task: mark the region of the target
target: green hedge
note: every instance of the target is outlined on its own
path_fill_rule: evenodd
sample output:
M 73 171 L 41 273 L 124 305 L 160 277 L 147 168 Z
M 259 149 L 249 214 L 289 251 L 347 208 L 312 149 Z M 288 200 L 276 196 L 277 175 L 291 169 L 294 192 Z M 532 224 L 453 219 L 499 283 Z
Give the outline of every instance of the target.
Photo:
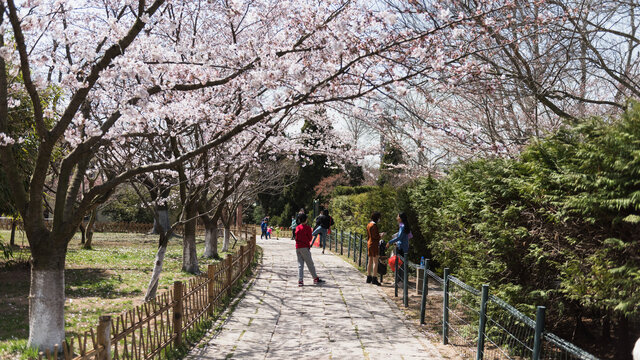
M 371 215 L 374 211 L 378 211 L 382 213 L 382 217 L 379 226 L 381 232 L 387 232 L 387 238 L 393 233 L 397 232 L 397 225 L 396 216 L 398 212 L 397 192 L 391 187 L 356 187 L 354 188 L 342 187 L 340 193 L 347 194 L 351 193 L 353 195 L 343 195 L 333 196 L 330 206 L 331 210 L 331 214 L 336 223 L 335 228 L 346 231 L 351 231 L 366 234 L 366 227 L 370 220 Z M 367 188 L 366 192 L 359 193 L 363 188 Z
M 418 214 L 420 227 L 425 236 L 425 244 L 442 267 L 448 267 L 465 281 L 477 287 L 484 283 L 491 283 L 492 291 L 530 315 L 534 314 L 534 305 L 548 305 L 554 319 L 589 319 L 607 324 L 603 319 L 611 320 L 611 327 L 627 328 L 629 320 L 640 317 L 640 196 L 640 104 L 632 103 L 628 111 L 618 119 L 590 119 L 527 146 L 518 159 L 494 159 L 473 161 L 457 166 L 441 179 L 423 178 L 409 190 L 411 201 Z M 617 341 L 626 342 L 624 334 Z
M 640 317 L 640 192 L 640 105 L 634 102 L 619 119 L 589 119 L 528 145 L 517 159 L 485 159 L 460 164 L 442 178 L 423 178 L 405 188 L 343 188 L 336 192 L 331 204 L 338 228 L 363 232 L 373 210 L 382 211 L 381 230 L 391 234 L 397 231 L 395 216 L 400 210 L 407 212 L 415 230 L 409 253 L 415 262 L 420 256 L 430 257 L 439 268 L 448 267 L 464 281 L 476 287 L 489 282 L 492 294 L 500 296 L 530 316 L 534 315 L 536 305 L 546 305 L 554 325 L 589 339 L 602 335 L 602 353 L 613 351 L 624 353 L 640 331 L 635 324 Z M 610 330 L 616 330 L 615 341 L 609 341 Z M 586 340 L 585 345 L 594 350 L 593 344 Z
M 375 186 L 337 186 L 332 193 L 332 197 L 338 196 L 349 195 L 355 195 L 369 192 L 374 191 L 379 188 Z

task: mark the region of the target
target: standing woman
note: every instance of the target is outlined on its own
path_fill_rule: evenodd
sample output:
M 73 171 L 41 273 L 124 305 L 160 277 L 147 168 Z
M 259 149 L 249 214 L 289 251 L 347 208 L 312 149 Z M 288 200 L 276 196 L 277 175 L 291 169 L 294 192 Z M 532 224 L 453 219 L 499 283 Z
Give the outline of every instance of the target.
M 396 254 L 401 256 L 406 261 L 405 255 L 408 254 L 409 246 L 409 239 L 412 238 L 410 225 L 408 221 L 406 213 L 401 213 L 397 215 L 397 220 L 399 224 L 399 231 L 395 234 L 393 239 L 388 242 L 389 245 L 396 243 Z M 399 274 L 402 269 L 399 269 Z
M 377 281 L 378 271 L 379 249 L 379 242 L 381 238 L 386 233 L 380 233 L 377 224 L 381 217 L 380 212 L 373 212 L 371 216 L 371 220 L 367 227 L 368 242 L 367 243 L 368 258 L 367 271 L 367 281 L 365 282 L 380 286 L 381 284 Z

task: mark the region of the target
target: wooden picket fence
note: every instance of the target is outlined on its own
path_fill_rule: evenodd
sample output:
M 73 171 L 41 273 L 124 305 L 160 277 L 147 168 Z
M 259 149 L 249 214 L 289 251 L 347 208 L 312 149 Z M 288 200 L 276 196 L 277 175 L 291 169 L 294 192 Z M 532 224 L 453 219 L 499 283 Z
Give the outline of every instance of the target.
M 93 232 L 100 232 L 125 233 L 138 233 L 145 234 L 150 232 L 153 228 L 153 223 L 111 222 L 96 222 L 93 226 Z M 3 217 L 4 218 L 0 218 L 0 230 L 11 230 L 12 224 L 12 219 Z M 204 234 L 205 229 L 202 223 L 198 221 L 196 228 L 196 232 L 200 235 Z M 175 233 L 182 234 L 184 230 L 184 225 L 178 225 L 175 230 Z M 23 225 L 21 220 L 17 220 L 17 230 L 23 230 Z M 52 220 L 46 220 L 45 224 L 50 230 L 52 225 Z
M 178 281 L 174 283 L 173 289 L 160 294 L 154 299 L 116 316 L 101 316 L 96 330 L 92 329 L 64 342 L 62 349 L 62 359 L 67 360 L 147 359 L 158 358 L 165 358 L 167 353 L 184 345 L 183 336 L 207 319 L 213 316 L 216 308 L 221 304 L 225 296 L 230 296 L 233 287 L 247 271 L 254 257 L 256 248 L 256 232 L 254 228 L 248 228 L 236 229 L 236 236 L 247 239 L 247 245 L 242 245 L 236 253 L 228 255 L 223 261 L 208 266 L 207 274 L 192 278 L 185 284 Z M 55 360 L 59 350 L 55 347 L 54 352 L 40 353 L 40 359 Z
M 93 228 L 93 232 L 107 232 L 130 233 L 147 233 L 153 229 L 153 223 L 140 223 L 118 222 L 95 222 Z M 0 218 L 0 230 L 10 230 L 12 226 L 12 218 Z M 19 230 L 23 230 L 23 224 L 21 220 L 17 220 L 16 227 Z M 45 220 L 45 226 L 51 230 L 52 220 Z

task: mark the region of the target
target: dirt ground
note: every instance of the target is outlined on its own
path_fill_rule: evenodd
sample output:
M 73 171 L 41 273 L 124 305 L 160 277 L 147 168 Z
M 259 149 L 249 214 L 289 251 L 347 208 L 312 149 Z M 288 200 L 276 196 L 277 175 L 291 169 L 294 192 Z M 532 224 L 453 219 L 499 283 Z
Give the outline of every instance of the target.
M 419 325 L 421 295 L 416 292 L 415 278 L 409 278 L 409 299 L 407 308 L 404 307 L 402 296 L 402 285 L 398 289 L 398 297 L 395 297 L 395 291 L 393 281 L 393 272 L 390 272 L 383 277 L 382 289 L 386 294 L 398 307 L 405 315 L 414 329 L 422 334 L 436 345 L 443 356 L 449 359 L 465 359 L 456 350 L 454 347 L 442 344 L 442 290 L 439 285 L 434 281 L 430 281 L 428 287 L 429 287 L 427 303 L 425 313 L 425 325 Z

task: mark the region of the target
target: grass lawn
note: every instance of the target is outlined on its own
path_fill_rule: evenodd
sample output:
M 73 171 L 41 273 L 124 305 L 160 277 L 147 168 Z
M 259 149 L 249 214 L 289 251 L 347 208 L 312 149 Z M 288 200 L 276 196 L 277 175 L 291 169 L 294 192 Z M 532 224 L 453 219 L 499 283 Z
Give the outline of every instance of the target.
M 66 260 L 65 283 L 66 300 L 65 305 L 65 327 L 68 335 L 81 332 L 97 325 L 98 317 L 102 315 L 115 315 L 142 302 L 151 274 L 157 248 L 158 237 L 154 235 L 115 233 L 94 233 L 93 250 L 81 250 L 79 233 L 70 243 Z M 30 272 L 28 262 L 27 240 L 19 231 L 16 235 L 16 244 L 25 246 L 22 251 L 14 249 L 14 259 L 19 260 L 8 263 L 0 257 L 0 358 L 16 358 L 16 352 L 25 349 L 28 336 L 28 300 Z M 159 286 L 158 293 L 170 288 L 174 281 L 190 279 L 193 275 L 181 271 L 182 247 L 182 238 L 173 238 L 169 242 Z M 197 238 L 201 272 L 206 270 L 206 265 L 216 261 L 202 258 L 204 250 L 203 236 Z M 0 230 L 0 241 L 8 243 L 9 231 Z M 232 251 L 237 250 L 242 243 L 239 242 Z M 220 250 L 222 246 L 222 237 L 219 241 Z M 227 254 L 220 253 L 222 258 Z

